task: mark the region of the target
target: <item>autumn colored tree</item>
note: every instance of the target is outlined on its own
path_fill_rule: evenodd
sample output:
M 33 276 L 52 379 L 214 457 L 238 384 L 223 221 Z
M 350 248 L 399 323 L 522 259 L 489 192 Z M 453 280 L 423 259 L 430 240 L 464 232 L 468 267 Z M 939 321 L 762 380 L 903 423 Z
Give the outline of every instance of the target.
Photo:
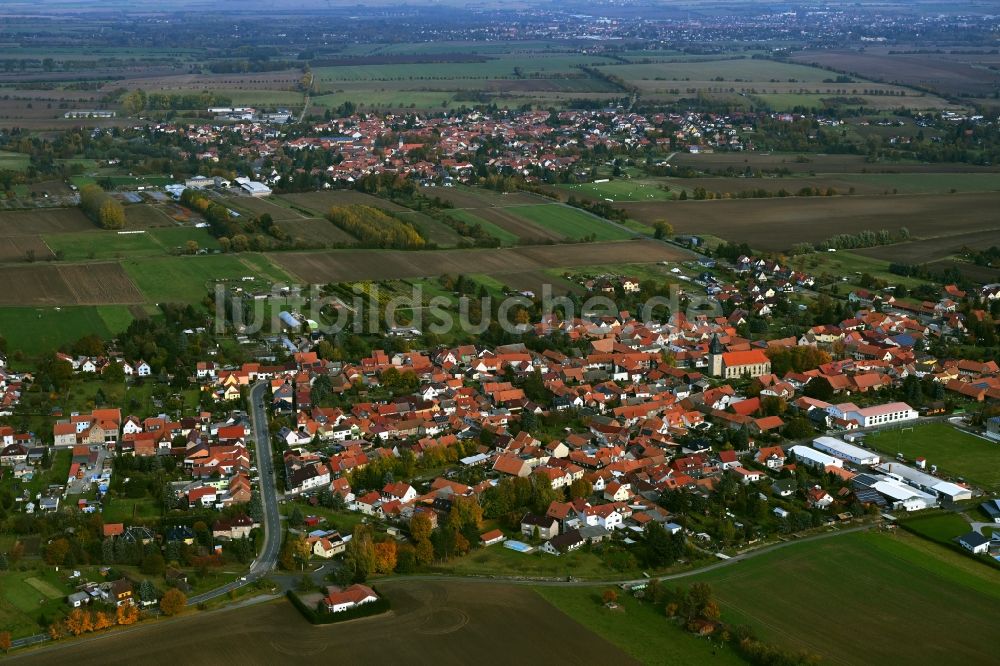
M 93 623 L 90 614 L 82 609 L 76 608 L 71 611 L 65 619 L 64 623 L 67 632 L 75 636 L 92 631 L 93 629 Z
M 62 565 L 70 549 L 70 545 L 66 538 L 59 538 L 48 544 L 45 549 L 45 562 L 51 565 Z
M 97 611 L 93 618 L 93 627 L 94 631 L 99 631 L 111 627 L 115 625 L 115 618 L 105 612 Z
M 175 588 L 171 588 L 165 592 L 160 601 L 160 609 L 163 614 L 168 616 L 172 616 L 182 612 L 186 605 L 187 599 L 183 592 Z
M 375 545 L 373 541 L 371 526 L 360 524 L 355 526 L 351 540 L 347 546 L 345 554 L 345 565 L 349 571 L 353 572 L 353 579 L 361 581 L 365 580 L 376 568 L 376 556 Z
M 618 594 L 616 590 L 610 588 L 603 591 L 602 596 L 602 600 L 605 604 L 609 603 L 613 603 L 617 602 L 618 598 Z
M 429 540 L 433 528 L 429 517 L 422 512 L 414 514 L 409 523 L 410 531 L 412 539 L 416 542 L 424 540 Z
M 118 607 L 116 611 L 116 624 L 124 626 L 136 623 L 139 619 L 139 612 L 137 608 L 131 604 L 125 604 Z
M 11 635 L 9 631 L 0 631 L 0 650 L 6 653 L 11 647 Z
M 579 478 L 571 483 L 569 489 L 569 496 L 571 500 L 573 499 L 588 498 L 593 492 L 593 487 L 590 481 L 583 478 Z
M 390 573 L 396 568 L 397 560 L 397 547 L 395 541 L 385 541 L 374 544 L 374 554 L 375 572 L 382 574 Z
M 112 230 L 121 229 L 125 226 L 126 219 L 124 209 L 121 203 L 109 197 L 102 202 L 99 213 L 99 223 L 103 228 Z
M 426 565 L 431 563 L 434 558 L 434 549 L 429 537 L 416 542 L 415 549 L 416 560 L 419 565 Z

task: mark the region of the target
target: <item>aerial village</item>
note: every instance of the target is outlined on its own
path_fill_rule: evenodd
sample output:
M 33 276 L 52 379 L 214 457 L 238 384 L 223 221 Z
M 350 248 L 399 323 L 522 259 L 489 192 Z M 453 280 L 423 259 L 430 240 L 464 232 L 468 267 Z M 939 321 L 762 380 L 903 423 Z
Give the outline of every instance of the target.
M 343 556 L 359 522 L 415 553 L 417 567 L 458 558 L 470 550 L 492 547 L 559 558 L 584 547 L 607 553 L 640 550 L 652 528 L 681 543 L 670 562 L 696 551 L 725 557 L 741 548 L 836 524 L 881 519 L 981 498 L 982 488 L 939 472 L 934 461 L 867 445 L 872 433 L 941 424 L 982 437 L 1000 439 L 1000 418 L 973 419 L 1000 400 L 1000 370 L 995 363 L 932 356 L 931 347 L 941 337 L 958 338 L 1000 298 L 1000 285 L 969 294 L 948 285 L 937 300 L 918 307 L 897 305 L 889 294 L 853 290 L 847 300 L 852 316 L 813 327 L 799 337 L 765 339 L 748 334 L 747 320 L 767 316 L 788 294 L 811 283 L 811 277 L 769 261 L 741 255 L 731 266 L 730 282 L 705 273 L 698 279 L 711 297 L 728 303 L 728 316 L 674 316 L 665 322 L 639 322 L 627 312 L 562 320 L 553 315 L 531 324 L 523 337 L 536 341 L 491 346 L 476 344 L 388 352 L 377 349 L 363 359 L 329 360 L 315 350 L 295 351 L 281 359 L 230 366 L 200 360 L 190 380 L 209 409 L 135 416 L 117 406 L 55 416 L 51 432 L 31 433 L 4 426 L 0 457 L 5 483 L 17 491 L 13 510 L 35 515 L 90 514 L 100 519 L 104 562 L 144 561 L 144 552 L 161 553 L 173 572 L 170 587 L 187 584 L 178 564 L 205 566 L 253 559 L 252 535 L 261 527 L 258 466 L 245 401 L 251 386 L 264 381 L 280 502 L 289 538 L 306 544 L 289 566 Z M 171 379 L 146 363 L 109 348 L 100 356 L 57 355 L 56 359 L 77 382 L 118 372 L 127 386 Z M 325 590 L 322 604 L 332 613 L 377 600 L 370 588 L 345 582 Z M 66 602 L 76 605 L 101 595 L 131 598 L 128 579 L 80 581 Z M 32 375 L 2 372 L 6 408 L 16 410 L 18 394 Z M 107 511 L 126 497 L 144 502 L 150 513 Z M 998 555 L 1000 542 L 980 536 L 967 550 Z M 633 284 L 629 278 L 611 276 L 589 283 L 594 290 Z M 459 540 L 440 539 L 422 549 L 428 531 L 458 530 Z M 51 476 L 57 459 L 69 462 L 64 478 Z M 473 518 L 449 528 L 473 504 Z

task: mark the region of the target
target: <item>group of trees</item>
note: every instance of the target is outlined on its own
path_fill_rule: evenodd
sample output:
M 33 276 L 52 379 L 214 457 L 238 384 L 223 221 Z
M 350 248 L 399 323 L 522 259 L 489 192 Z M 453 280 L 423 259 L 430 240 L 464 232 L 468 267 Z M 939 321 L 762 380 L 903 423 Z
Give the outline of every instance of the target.
M 411 249 L 420 249 L 426 245 L 426 241 L 412 225 L 376 208 L 360 205 L 330 208 L 328 219 L 337 226 L 359 239 L 363 245 L 380 248 Z
M 771 362 L 771 372 L 780 377 L 789 372 L 805 372 L 816 368 L 831 361 L 829 353 L 808 345 L 799 345 L 801 346 L 784 347 L 771 346 L 765 352 Z
M 93 221 L 105 229 L 120 229 L 124 227 L 126 222 L 125 212 L 122 204 L 108 195 L 99 185 L 91 183 L 83 186 L 80 190 L 80 206 L 83 212 Z
M 909 230 L 905 227 L 901 227 L 894 235 L 890 230 L 883 229 L 878 231 L 864 230 L 855 234 L 837 234 L 819 245 L 823 248 L 845 249 L 869 248 L 908 240 L 910 236 Z
M 140 614 L 138 608 L 130 603 L 116 608 L 110 607 L 105 610 L 75 608 L 60 622 L 54 623 L 49 626 L 49 634 L 51 638 L 58 639 L 65 635 L 79 636 L 85 633 L 100 631 L 117 625 L 122 626 L 134 624 L 140 620 Z

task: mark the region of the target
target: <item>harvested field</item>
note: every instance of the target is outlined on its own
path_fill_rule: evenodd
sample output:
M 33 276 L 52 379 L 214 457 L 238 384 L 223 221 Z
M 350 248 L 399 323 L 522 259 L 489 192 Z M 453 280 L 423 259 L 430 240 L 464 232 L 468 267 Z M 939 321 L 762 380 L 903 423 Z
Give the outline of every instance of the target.
M 314 211 L 320 215 L 326 215 L 332 206 L 364 205 L 392 212 L 398 212 L 409 210 L 404 207 L 387 200 L 364 193 L 351 190 L 336 190 L 338 191 L 315 192 L 282 195 L 281 198 L 303 208 Z
M 691 168 L 718 173 L 730 169 L 741 171 L 748 167 L 765 170 L 786 169 L 797 174 L 821 173 L 828 174 L 835 173 L 852 174 L 875 173 L 972 173 L 995 172 L 995 167 L 978 166 L 961 163 L 905 163 L 885 162 L 869 163 L 862 155 L 774 153 L 754 152 L 728 152 L 693 154 L 684 152 L 674 155 L 668 162 L 674 166 Z
M 328 246 L 337 245 L 351 245 L 356 243 L 357 239 L 327 220 L 318 218 L 299 219 L 282 221 L 276 224 L 295 240 L 314 246 L 320 244 Z
M 543 270 L 499 274 L 494 274 L 493 277 L 516 291 L 532 291 L 537 297 L 542 295 L 544 285 L 550 285 L 552 295 L 563 295 L 570 292 L 580 295 L 586 293 L 586 289 L 581 285 L 560 276 L 553 276 Z
M 176 222 L 165 212 L 159 207 L 147 204 L 137 204 L 125 207 L 126 219 L 126 227 L 130 229 L 147 229 L 151 228 L 176 226 Z
M 427 241 L 441 247 L 454 247 L 464 240 L 462 236 L 449 226 L 422 213 L 416 211 L 398 212 L 400 218 L 416 227 Z
M 858 254 L 897 263 L 918 264 L 927 263 L 946 258 L 957 253 L 964 247 L 979 249 L 1000 244 L 1000 221 L 994 220 L 996 228 L 983 231 L 975 231 L 968 233 L 957 233 L 953 235 L 945 235 L 879 247 L 853 250 Z
M 128 304 L 139 303 L 144 301 L 141 293 L 118 263 L 97 263 L 91 264 L 57 265 L 32 265 L 21 267 L 0 267 L 0 282 L 6 287 L 0 294 L 0 305 L 11 306 Z
M 493 207 L 500 207 L 546 203 L 547 198 L 527 192 L 498 193 L 483 189 L 471 190 L 464 188 L 422 187 L 419 192 L 430 199 L 437 197 L 452 204 L 454 208 L 466 208 L 475 209 Z
M 572 645 L 575 653 L 587 655 L 587 662 L 629 665 L 638 662 L 551 606 L 529 588 L 471 583 L 397 581 L 383 584 L 379 589 L 393 602 L 390 614 L 328 626 L 312 626 L 285 600 L 206 615 L 202 613 L 138 627 L 131 631 L 102 635 L 102 640 L 64 643 L 23 656 L 24 663 L 51 664 L 62 656 L 81 666 L 106 663 L 109 652 L 122 662 L 137 661 L 152 665 L 176 665 L 178 654 L 185 654 L 185 663 L 215 665 L 221 660 L 248 663 L 312 662 L 453 664 L 467 662 L 472 654 L 479 664 L 509 664 L 530 656 L 531 663 L 560 663 L 566 660 L 566 645 Z M 217 640 L 221 632 L 227 636 L 226 642 Z M 557 635 L 559 640 L 544 640 Z
M 881 49 L 868 52 L 838 51 L 803 52 L 794 56 L 793 60 L 806 64 L 813 64 L 873 79 L 921 87 L 947 94 L 964 95 L 989 95 L 1000 83 L 1000 73 L 984 66 L 984 59 L 995 59 L 996 55 L 986 54 L 890 54 Z
M 677 232 L 710 234 L 730 241 L 745 242 L 759 250 L 784 250 L 799 242 L 821 242 L 837 234 L 886 229 L 894 232 L 906 226 L 915 240 L 984 231 L 998 227 L 995 211 L 1000 209 L 1000 195 L 993 193 L 980 194 L 881 196 L 804 197 L 800 198 L 639 203 L 623 203 L 619 206 L 635 219 L 647 224 L 661 218 L 669 219 Z
M 95 226 L 78 208 L 51 208 L 26 211 L 0 212 L 0 237 L 29 236 L 56 233 L 92 230 Z
M 427 251 L 360 250 L 298 253 L 277 253 L 268 255 L 272 261 L 305 282 L 313 283 L 427 277 L 448 273 L 455 274 L 484 273 L 489 275 L 534 271 L 548 268 L 625 263 L 650 263 L 663 260 L 682 261 L 692 256 L 677 248 L 653 241 L 628 241 L 622 242 L 588 243 L 511 248 L 495 250 L 490 249 Z
M 236 197 L 225 200 L 225 204 L 251 216 L 261 215 L 266 213 L 271 215 L 274 221 L 298 220 L 303 218 L 304 216 L 288 207 L 273 203 L 262 198 L 248 197 Z
M 47 260 L 56 258 L 52 251 L 39 236 L 13 236 L 0 240 L 0 262 L 8 262 L 27 261 L 29 251 L 35 260 Z

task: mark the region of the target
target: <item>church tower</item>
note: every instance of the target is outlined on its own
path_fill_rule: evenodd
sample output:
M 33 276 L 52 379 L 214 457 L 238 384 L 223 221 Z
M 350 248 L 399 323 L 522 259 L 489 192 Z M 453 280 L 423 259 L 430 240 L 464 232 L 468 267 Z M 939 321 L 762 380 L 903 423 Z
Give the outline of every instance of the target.
M 714 334 L 710 343 L 708 356 L 709 374 L 716 377 L 722 376 L 723 372 L 723 355 L 726 350 L 719 339 L 717 334 Z

